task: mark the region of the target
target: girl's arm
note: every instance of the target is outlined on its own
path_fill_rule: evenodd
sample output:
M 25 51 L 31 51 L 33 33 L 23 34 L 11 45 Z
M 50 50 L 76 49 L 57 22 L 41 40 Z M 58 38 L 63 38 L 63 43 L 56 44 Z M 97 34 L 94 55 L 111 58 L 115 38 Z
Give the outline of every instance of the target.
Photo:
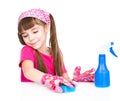
M 33 67 L 33 62 L 30 60 L 24 60 L 22 63 L 22 70 L 24 74 L 25 77 L 30 80 L 35 82 L 40 83 L 40 82 L 42 78 L 45 73 L 42 72 L 38 70 Z M 68 74 L 69 73 L 64 73 L 63 76 L 67 81 L 71 81 L 71 79 Z
M 40 83 L 41 81 L 41 84 L 45 85 L 47 87 L 52 90 L 56 92 L 61 93 L 63 92 L 63 90 L 60 86 L 61 83 L 67 86 L 72 87 L 73 87 L 73 85 L 65 79 L 62 77 L 58 76 L 54 76 L 50 74 L 44 73 L 38 70 L 33 67 L 33 62 L 30 60 L 24 60 L 22 63 L 22 68 L 24 75 L 27 79 L 32 80 L 32 81 Z
M 22 63 L 22 67 L 21 67 L 23 71 L 25 77 L 30 80 L 35 82 L 40 83 L 41 80 L 43 75 L 44 75 L 44 73 L 34 68 L 33 62 L 30 60 L 24 60 Z

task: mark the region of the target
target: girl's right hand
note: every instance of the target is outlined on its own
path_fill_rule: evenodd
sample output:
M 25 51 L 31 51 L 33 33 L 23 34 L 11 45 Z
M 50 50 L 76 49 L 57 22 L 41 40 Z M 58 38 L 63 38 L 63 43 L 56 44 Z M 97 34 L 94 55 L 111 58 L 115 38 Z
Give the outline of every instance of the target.
M 65 86 L 73 87 L 72 83 L 68 82 L 65 78 L 64 80 L 64 77 L 60 76 L 54 76 L 50 74 L 44 74 L 41 80 L 41 83 L 46 86 L 50 89 L 58 93 L 62 93 L 63 91 L 61 87 L 59 86 L 62 84 L 67 85 Z

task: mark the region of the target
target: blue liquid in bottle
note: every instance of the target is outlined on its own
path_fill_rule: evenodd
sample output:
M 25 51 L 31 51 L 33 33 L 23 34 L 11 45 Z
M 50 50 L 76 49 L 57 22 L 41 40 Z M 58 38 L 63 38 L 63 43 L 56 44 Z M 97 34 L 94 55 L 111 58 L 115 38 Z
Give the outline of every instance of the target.
M 104 54 L 99 54 L 99 61 L 97 70 L 95 72 L 95 86 L 98 87 L 102 87 L 100 88 L 105 87 L 109 87 L 110 85 L 110 74 L 108 69 L 106 65 L 106 55 Z

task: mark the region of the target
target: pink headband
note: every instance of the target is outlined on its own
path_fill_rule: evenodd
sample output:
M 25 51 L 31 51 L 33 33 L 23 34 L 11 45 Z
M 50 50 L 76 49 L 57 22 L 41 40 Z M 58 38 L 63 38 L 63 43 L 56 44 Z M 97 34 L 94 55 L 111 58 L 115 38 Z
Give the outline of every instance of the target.
M 51 23 L 50 22 L 49 13 L 44 11 L 40 9 L 32 9 L 27 11 L 26 11 L 21 14 L 18 19 L 18 24 L 23 18 L 28 17 L 34 17 L 46 23 L 47 24 Z

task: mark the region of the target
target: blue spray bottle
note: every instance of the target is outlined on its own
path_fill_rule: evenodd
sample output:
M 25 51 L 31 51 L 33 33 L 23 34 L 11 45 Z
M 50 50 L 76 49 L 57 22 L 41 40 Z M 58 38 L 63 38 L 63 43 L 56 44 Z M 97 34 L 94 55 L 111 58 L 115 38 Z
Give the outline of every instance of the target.
M 95 82 L 94 82 L 96 87 L 109 87 L 110 85 L 110 73 L 107 67 L 106 62 L 106 56 L 105 51 L 108 50 L 113 56 L 118 57 L 113 50 L 113 47 L 112 47 L 114 44 L 114 42 L 110 42 L 112 43 L 109 43 L 103 46 L 101 51 L 99 55 L 98 67 L 96 71 L 95 72 Z

